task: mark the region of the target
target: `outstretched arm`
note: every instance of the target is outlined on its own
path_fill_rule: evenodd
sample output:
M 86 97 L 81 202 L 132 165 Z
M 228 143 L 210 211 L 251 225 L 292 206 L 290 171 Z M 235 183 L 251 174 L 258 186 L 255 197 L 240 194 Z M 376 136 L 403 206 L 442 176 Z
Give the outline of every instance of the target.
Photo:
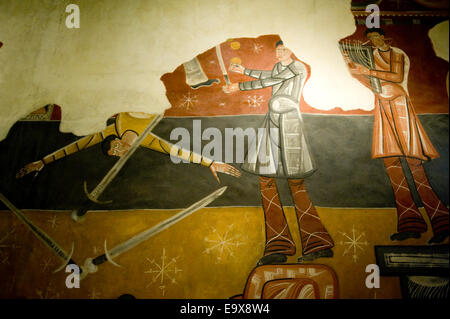
M 233 83 L 227 86 L 223 87 L 224 93 L 232 93 L 238 91 L 245 91 L 259 89 L 274 86 L 297 76 L 305 77 L 307 72 L 303 65 L 299 63 L 291 63 L 281 72 L 276 75 L 272 75 L 272 71 L 261 71 L 249 70 L 242 67 L 243 66 L 236 65 L 229 69 L 235 72 L 244 74 L 248 73 L 247 75 L 253 74 L 257 80 L 237 83 Z
M 258 79 L 253 81 L 241 82 L 239 84 L 239 88 L 241 91 L 245 91 L 259 89 L 274 86 L 288 80 L 297 76 L 304 76 L 303 71 L 292 66 L 288 66 L 285 70 L 275 76 L 261 77 Z
M 246 75 L 257 79 L 261 79 L 270 77 L 272 75 L 272 71 L 264 70 L 258 70 L 248 69 L 243 66 L 239 64 L 230 64 L 229 71 L 237 73 Z
M 41 171 L 44 166 L 49 164 L 55 161 L 87 148 L 88 148 L 101 142 L 109 135 L 115 134 L 114 124 L 107 127 L 104 131 L 87 136 L 77 140 L 76 141 L 61 148 L 45 156 L 41 159 L 37 161 L 28 164 L 18 171 L 15 178 L 20 178 L 32 172 L 36 172 L 36 174 Z
M 241 174 L 239 170 L 228 164 L 220 162 L 213 161 L 213 160 L 188 150 L 183 149 L 151 133 L 147 137 L 140 145 L 148 148 L 168 155 L 173 156 L 192 163 L 196 163 L 210 168 L 211 172 L 218 182 L 221 182 L 216 172 L 227 174 L 236 177 L 240 177 Z

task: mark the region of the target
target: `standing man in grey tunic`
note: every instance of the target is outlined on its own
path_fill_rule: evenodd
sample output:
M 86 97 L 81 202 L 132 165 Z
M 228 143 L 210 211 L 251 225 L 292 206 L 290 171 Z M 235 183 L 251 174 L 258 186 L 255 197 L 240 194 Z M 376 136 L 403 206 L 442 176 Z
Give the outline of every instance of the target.
M 334 246 L 333 241 L 323 224 L 307 194 L 303 179 L 314 173 L 316 169 L 305 135 L 305 130 L 299 108 L 299 104 L 303 86 L 307 77 L 307 69 L 305 65 L 292 57 L 292 51 L 285 47 L 282 41 L 275 43 L 277 62 L 271 71 L 250 70 L 240 65 L 234 64 L 230 65 L 230 71 L 246 75 L 257 79 L 252 81 L 237 83 L 232 83 L 223 88 L 225 93 L 260 89 L 272 86 L 272 94 L 269 104 L 269 110 L 264 120 L 263 129 L 258 131 L 258 136 L 249 146 L 249 150 L 242 166 L 243 170 L 259 176 L 260 187 L 266 224 L 266 240 L 264 256 L 258 261 L 258 265 L 270 264 L 283 262 L 296 253 L 296 246 L 292 238 L 280 200 L 276 184 L 275 178 L 287 178 L 295 207 L 302 243 L 302 256 L 298 258 L 298 262 L 311 261 L 320 257 L 332 257 L 334 252 L 330 249 Z

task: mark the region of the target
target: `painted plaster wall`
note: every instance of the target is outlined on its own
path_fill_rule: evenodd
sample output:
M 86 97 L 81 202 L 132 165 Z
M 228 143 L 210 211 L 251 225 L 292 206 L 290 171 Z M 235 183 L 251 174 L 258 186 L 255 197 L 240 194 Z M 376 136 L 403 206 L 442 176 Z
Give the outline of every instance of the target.
M 449 22 L 448 20 L 438 24 L 431 29 L 429 33 L 429 36 L 433 44 L 433 46 L 437 56 L 449 62 Z
M 429 32 L 429 36 L 433 44 L 433 47 L 435 51 L 437 56 L 449 62 L 449 22 L 448 20 L 434 26 Z M 446 87 L 447 85 L 447 96 L 449 93 L 449 74 L 447 71 Z
M 121 1 L 117 0 L 74 0 L 70 1 L 40 0 L 20 1 L 0 0 L 0 40 L 4 44 L 0 52 L 0 139 L 4 138 L 13 123 L 33 111 L 49 103 L 54 103 L 62 106 L 61 131 L 84 135 L 104 129 L 108 116 L 123 111 L 141 111 L 159 113 L 169 107 L 160 77 L 198 54 L 230 38 L 241 37 L 254 37 L 265 34 L 278 34 L 295 53 L 311 65 L 313 72 L 308 84 L 304 91 L 305 100 L 316 108 L 329 109 L 339 106 L 345 109 L 357 108 L 371 109 L 373 101 L 371 93 L 349 76 L 337 46 L 338 40 L 354 32 L 355 28 L 349 0 L 330 1 L 324 0 L 283 0 L 279 1 L 259 0 L 240 1 L 152 0 Z M 79 4 L 81 16 L 80 29 L 68 29 L 65 25 L 67 14 L 64 9 L 71 3 Z

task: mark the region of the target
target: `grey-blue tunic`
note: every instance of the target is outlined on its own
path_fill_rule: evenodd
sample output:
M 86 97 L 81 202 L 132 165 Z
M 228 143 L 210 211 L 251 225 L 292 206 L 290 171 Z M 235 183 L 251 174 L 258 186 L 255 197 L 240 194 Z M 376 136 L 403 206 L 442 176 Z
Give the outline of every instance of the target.
M 284 66 L 280 63 L 276 63 L 272 71 L 262 71 L 245 69 L 244 74 L 256 78 L 257 80 L 239 83 L 240 90 L 244 91 L 272 87 L 272 94 L 269 104 L 269 109 L 262 126 L 258 131 L 256 139 L 249 144 L 249 149 L 244 162 L 241 167 L 246 171 L 258 175 L 270 177 L 301 178 L 311 175 L 316 170 L 308 145 L 303 122 L 299 108 L 299 104 L 302 88 L 307 76 L 307 70 L 304 64 L 295 60 L 291 64 Z

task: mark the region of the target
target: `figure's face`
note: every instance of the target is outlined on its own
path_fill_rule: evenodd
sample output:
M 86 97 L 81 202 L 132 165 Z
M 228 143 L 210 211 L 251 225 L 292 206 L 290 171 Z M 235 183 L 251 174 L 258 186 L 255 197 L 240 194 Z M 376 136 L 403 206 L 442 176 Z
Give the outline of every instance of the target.
M 109 150 L 108 151 L 108 155 L 113 156 L 117 156 L 121 157 L 127 153 L 131 146 L 127 143 L 118 138 L 117 138 L 111 142 L 111 145 Z
M 284 46 L 285 45 L 278 45 L 276 49 L 276 56 L 279 61 L 284 61 L 288 60 L 291 56 L 292 55 L 292 51 Z
M 367 37 L 370 41 L 373 46 L 377 48 L 383 47 L 385 45 L 384 36 L 376 32 L 372 32 L 367 34 Z

